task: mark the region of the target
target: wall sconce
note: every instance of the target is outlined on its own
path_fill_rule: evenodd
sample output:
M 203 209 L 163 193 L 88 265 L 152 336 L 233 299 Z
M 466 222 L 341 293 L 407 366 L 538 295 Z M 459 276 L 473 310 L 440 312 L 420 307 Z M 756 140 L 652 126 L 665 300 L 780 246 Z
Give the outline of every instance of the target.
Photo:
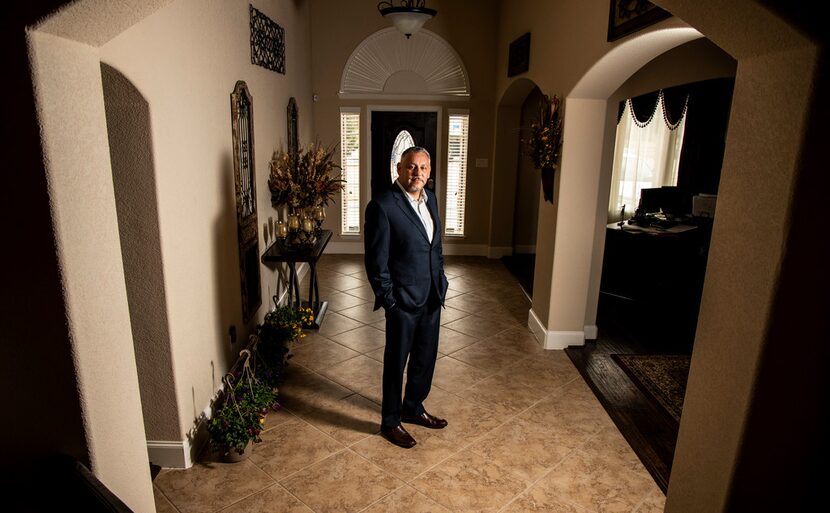
M 390 20 L 395 27 L 409 39 L 411 35 L 417 32 L 426 22 L 437 14 L 436 10 L 424 7 L 424 0 L 399 0 L 400 6 L 394 6 L 392 1 L 384 1 L 379 3 L 377 7 L 382 16 Z

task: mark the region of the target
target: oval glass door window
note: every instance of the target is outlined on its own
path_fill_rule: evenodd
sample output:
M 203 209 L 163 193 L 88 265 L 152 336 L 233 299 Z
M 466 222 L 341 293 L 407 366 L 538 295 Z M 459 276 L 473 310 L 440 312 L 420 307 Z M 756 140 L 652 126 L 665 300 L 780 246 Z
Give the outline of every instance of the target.
M 409 132 L 403 129 L 396 137 L 392 147 L 392 151 L 390 157 L 390 163 L 391 181 L 394 182 L 397 178 L 397 163 L 400 161 L 402 153 L 409 148 L 416 145 L 415 141 Z

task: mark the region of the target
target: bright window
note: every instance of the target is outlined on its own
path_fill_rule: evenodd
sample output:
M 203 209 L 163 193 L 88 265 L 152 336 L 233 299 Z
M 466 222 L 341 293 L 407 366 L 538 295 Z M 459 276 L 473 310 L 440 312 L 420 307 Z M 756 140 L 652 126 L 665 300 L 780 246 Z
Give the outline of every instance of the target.
M 359 110 L 350 110 L 342 109 L 341 114 L 341 156 L 342 176 L 345 181 L 345 186 L 341 194 L 341 235 L 360 235 L 360 179 L 359 175 L 360 165 L 360 115 Z
M 609 222 L 620 221 L 620 213 L 624 204 L 626 219 L 634 214 L 639 202 L 640 192 L 643 188 L 652 188 L 664 186 L 673 186 L 677 185 L 679 162 L 685 126 L 685 114 L 675 126 L 669 127 L 664 120 L 663 109 L 663 95 L 660 93 L 653 117 L 643 124 L 636 121 L 631 111 L 631 101 L 627 100 L 617 128 L 610 197 L 608 210 Z
M 449 120 L 447 166 L 446 208 L 445 217 L 445 235 L 464 236 L 465 218 L 466 183 L 469 114 L 456 114 L 450 113 Z
M 390 163 L 391 181 L 394 182 L 398 178 L 397 169 L 397 163 L 400 162 L 402 153 L 407 149 L 415 145 L 415 141 L 409 132 L 403 129 L 397 136 L 394 142 L 390 159 Z

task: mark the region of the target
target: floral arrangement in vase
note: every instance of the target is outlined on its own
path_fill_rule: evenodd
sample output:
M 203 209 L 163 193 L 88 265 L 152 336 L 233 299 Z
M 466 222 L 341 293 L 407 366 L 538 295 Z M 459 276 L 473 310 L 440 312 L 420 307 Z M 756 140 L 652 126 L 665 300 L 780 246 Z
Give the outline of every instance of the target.
M 271 159 L 268 185 L 272 195 L 272 205 L 276 207 L 287 204 L 292 211 L 327 205 L 343 188 L 345 183 L 339 172 L 334 172 L 341 167 L 333 162 L 334 147 L 326 147 L 316 142 L 294 152 L 282 150 L 275 151 Z
M 562 137 L 563 130 L 562 107 L 560 98 L 556 95 L 551 96 L 543 95 L 540 104 L 539 120 L 531 123 L 530 129 L 531 133 L 529 138 L 522 141 L 526 147 L 526 153 L 530 158 L 536 168 L 542 170 L 542 181 L 545 200 L 552 202 L 553 196 L 553 181 L 554 173 L 559 161 L 563 142 Z

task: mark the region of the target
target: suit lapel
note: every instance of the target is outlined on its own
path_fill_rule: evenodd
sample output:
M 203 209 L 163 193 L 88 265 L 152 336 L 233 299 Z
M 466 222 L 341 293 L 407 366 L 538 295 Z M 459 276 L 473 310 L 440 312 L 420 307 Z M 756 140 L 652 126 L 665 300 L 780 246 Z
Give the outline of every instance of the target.
M 438 216 L 437 207 L 437 202 L 435 196 L 427 193 L 427 197 L 430 199 L 427 202 L 428 210 L 432 218 L 433 224 L 433 234 L 432 243 L 433 245 L 440 236 L 440 221 Z M 424 189 L 426 193 L 427 189 Z
M 393 183 L 392 188 L 393 194 L 398 206 L 403 212 L 406 217 L 411 221 L 422 236 L 429 242 L 428 236 L 421 220 L 419 219 L 411 205 L 409 204 L 409 200 L 405 197 L 403 192 L 397 184 Z M 431 202 L 427 201 L 428 208 L 432 211 L 428 204 Z

